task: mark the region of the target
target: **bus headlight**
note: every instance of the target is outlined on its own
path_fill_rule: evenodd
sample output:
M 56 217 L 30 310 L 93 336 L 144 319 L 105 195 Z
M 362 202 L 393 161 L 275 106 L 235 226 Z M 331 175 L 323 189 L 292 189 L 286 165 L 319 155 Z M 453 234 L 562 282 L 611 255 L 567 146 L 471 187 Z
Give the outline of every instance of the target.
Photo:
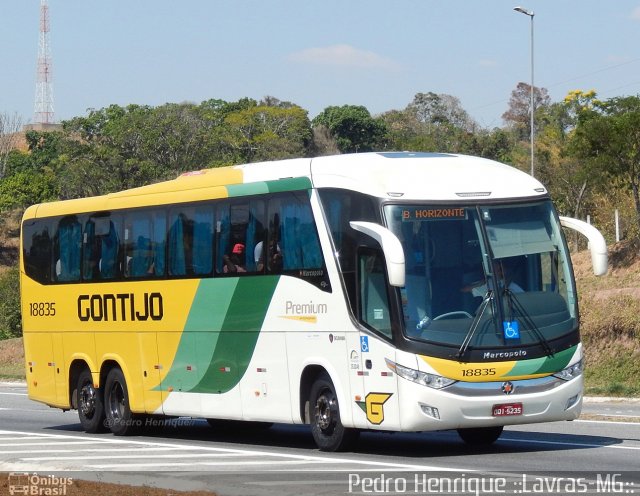
M 583 374 L 583 361 L 581 360 L 574 364 L 553 375 L 558 378 L 567 381 L 571 380 Z
M 457 381 L 440 376 L 419 371 L 411 368 L 405 367 L 389 360 L 385 359 L 389 369 L 395 372 L 398 376 L 416 383 L 436 389 L 441 389 L 451 385 Z

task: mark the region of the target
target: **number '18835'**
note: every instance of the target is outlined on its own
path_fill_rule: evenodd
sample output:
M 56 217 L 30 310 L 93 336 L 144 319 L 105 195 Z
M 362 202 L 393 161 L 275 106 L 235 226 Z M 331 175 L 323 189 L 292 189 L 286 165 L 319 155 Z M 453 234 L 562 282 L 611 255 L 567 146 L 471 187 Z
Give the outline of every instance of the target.
M 37 317 L 50 317 L 55 316 L 56 312 L 55 307 L 55 302 L 35 302 L 29 304 L 30 312 L 30 316 Z

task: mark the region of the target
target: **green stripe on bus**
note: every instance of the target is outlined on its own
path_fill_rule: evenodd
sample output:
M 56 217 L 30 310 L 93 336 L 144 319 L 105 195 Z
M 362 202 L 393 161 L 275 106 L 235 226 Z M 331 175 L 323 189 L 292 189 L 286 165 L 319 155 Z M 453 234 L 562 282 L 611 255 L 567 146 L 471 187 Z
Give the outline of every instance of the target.
M 244 375 L 255 350 L 258 337 L 279 278 L 278 276 L 260 276 L 262 277 L 239 278 L 237 285 L 229 306 L 209 367 L 201 380 L 190 392 L 224 393 L 236 386 Z
M 243 196 L 264 194 L 269 193 L 269 188 L 265 182 L 256 182 L 252 183 L 231 185 L 226 186 L 229 197 L 236 197 Z
M 241 184 L 227 185 L 226 187 L 229 197 L 234 197 L 291 191 L 306 190 L 311 188 L 311 182 L 309 178 L 305 177 L 296 177 L 276 180 L 272 181 L 264 181 Z
M 574 355 L 577 347 L 577 345 L 565 350 L 557 353 L 550 357 L 548 357 L 542 365 L 535 373 L 538 374 L 548 373 L 549 374 L 558 372 L 566 368 L 569 363 L 571 359 Z
M 187 391 L 197 386 L 210 364 L 216 347 L 231 300 L 238 282 L 237 278 L 221 278 L 217 280 L 205 279 L 200 282 L 191 307 L 170 371 L 165 378 L 161 386 L 155 389 L 166 390 L 171 386 L 174 390 Z
M 262 277 L 205 279 L 200 282 L 171 368 L 160 387 L 155 389 L 205 393 L 224 393 L 236 386 L 245 373 L 256 346 L 257 340 L 278 282 L 280 276 L 260 276 Z
M 310 179 L 306 177 L 298 177 L 294 178 L 290 178 L 274 181 L 269 181 L 266 183 L 269 189 L 269 193 L 274 193 L 288 191 L 306 190 L 312 187 Z
M 555 373 L 565 368 L 575 353 L 577 346 L 574 346 L 566 350 L 557 353 L 550 357 L 544 357 L 535 359 L 518 361 L 510 372 L 505 376 L 519 376 L 541 374 L 548 374 Z

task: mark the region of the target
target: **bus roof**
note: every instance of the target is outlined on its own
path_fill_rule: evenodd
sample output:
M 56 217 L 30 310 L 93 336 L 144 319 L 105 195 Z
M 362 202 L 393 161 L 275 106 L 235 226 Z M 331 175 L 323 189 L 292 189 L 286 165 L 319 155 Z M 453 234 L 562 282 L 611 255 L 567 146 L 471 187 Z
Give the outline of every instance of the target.
M 398 198 L 414 200 L 457 201 L 464 199 L 490 200 L 499 199 L 528 198 L 547 195 L 547 190 L 540 182 L 518 169 L 492 160 L 471 156 L 454 154 L 403 152 L 375 152 L 319 157 L 300 161 L 277 161 L 279 177 L 296 174 L 305 174 L 308 167 L 310 167 L 313 186 L 318 188 L 327 187 L 355 190 L 381 198 Z M 268 162 L 241 166 L 246 181 L 257 181 L 277 178 Z
M 542 184 L 527 174 L 507 165 L 491 160 L 470 156 L 451 154 L 400 152 L 374 152 L 255 163 L 184 173 L 176 179 L 96 197 L 62 201 L 32 206 L 25 213 L 24 218 L 40 217 L 85 212 L 93 212 L 168 203 L 177 203 L 261 193 L 277 190 L 296 189 L 312 186 L 351 189 L 382 198 L 400 198 L 404 200 L 422 200 L 443 201 L 513 199 L 546 196 L 547 191 Z M 307 178 L 307 181 L 296 181 L 295 178 Z

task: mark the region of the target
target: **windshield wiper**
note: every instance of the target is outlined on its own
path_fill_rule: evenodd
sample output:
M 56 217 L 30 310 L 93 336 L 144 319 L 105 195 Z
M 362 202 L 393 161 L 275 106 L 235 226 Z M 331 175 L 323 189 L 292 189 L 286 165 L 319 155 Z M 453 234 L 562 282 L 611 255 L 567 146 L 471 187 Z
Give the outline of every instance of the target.
M 478 310 L 460 347 L 458 351 L 455 356 L 456 358 L 461 359 L 466 353 L 480 323 L 482 317 L 486 309 L 489 304 L 493 299 L 493 290 L 488 290 L 483 298 L 483 300 Z
M 514 295 L 512 291 L 505 287 L 504 292 L 509 301 L 510 307 L 513 306 L 520 314 L 523 322 L 537 338 L 547 356 L 553 356 L 554 354 L 553 350 L 549 342 L 540 330 L 522 304 Z

